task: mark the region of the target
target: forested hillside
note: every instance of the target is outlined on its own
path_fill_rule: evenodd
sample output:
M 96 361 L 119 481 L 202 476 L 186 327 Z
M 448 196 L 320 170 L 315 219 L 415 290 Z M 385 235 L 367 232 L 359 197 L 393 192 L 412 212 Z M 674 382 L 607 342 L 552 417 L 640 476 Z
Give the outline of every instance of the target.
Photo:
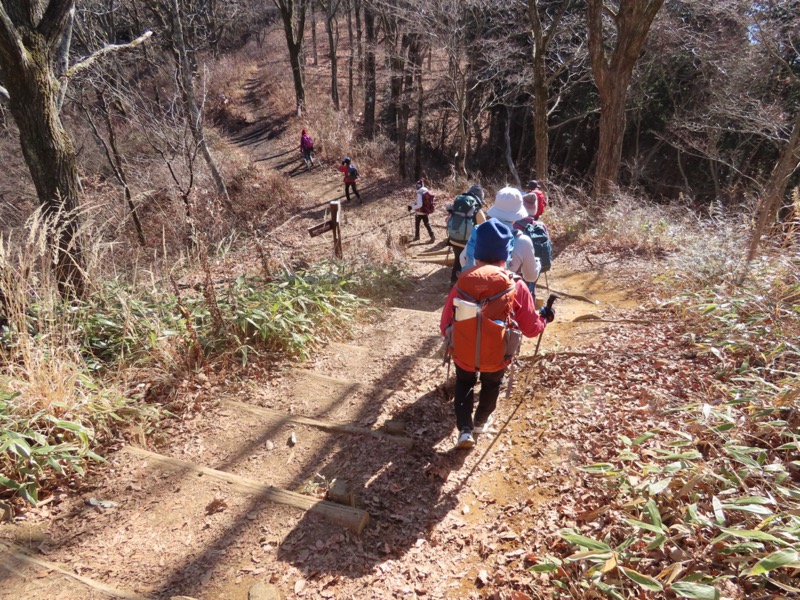
M 712 0 L 0 0 L 0 591 L 0 597 L 247 598 L 779 598 L 800 592 L 800 1 Z M 531 179 L 547 194 L 541 217 L 552 243 L 553 267 L 532 284 L 540 305 L 553 294 L 555 319 L 538 338 L 526 339 L 505 376 L 493 427 L 477 433 L 472 452 L 455 446 L 454 375 L 442 360 L 439 318 L 455 276 L 445 208 L 477 182 L 485 188 L 485 211 L 509 185 L 529 192 Z M 414 205 L 416 181 L 435 195 L 428 240 Z M 313 137 L 314 162 L 301 157 L 301 131 Z M 359 197 L 344 186 L 357 164 Z

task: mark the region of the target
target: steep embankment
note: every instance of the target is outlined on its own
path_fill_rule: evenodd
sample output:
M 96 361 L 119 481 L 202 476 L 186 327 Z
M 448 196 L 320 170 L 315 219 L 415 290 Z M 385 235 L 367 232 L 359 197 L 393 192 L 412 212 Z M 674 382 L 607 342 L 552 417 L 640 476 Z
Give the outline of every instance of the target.
M 446 266 L 411 261 L 415 284 L 402 299 L 376 316 L 371 313 L 305 363 L 250 370 L 211 380 L 202 374 L 185 383 L 185 393 L 194 396 L 195 412 L 165 425 L 158 446 L 141 441 L 152 454 L 124 450 L 109 458 L 109 465 L 80 498 L 62 498 L 0 529 L 2 539 L 17 544 L 6 551 L 0 577 L 8 597 L 68 598 L 119 597 L 170 598 L 180 594 L 197 598 L 246 598 L 255 582 L 270 583 L 289 597 L 362 598 L 423 596 L 433 598 L 475 597 L 497 590 L 526 590 L 534 577 L 521 568 L 531 547 L 542 545 L 556 522 L 541 518 L 558 501 L 571 466 L 555 436 L 575 415 L 559 409 L 560 399 L 540 387 L 537 367 L 531 362 L 536 340 L 527 341 L 511 398 L 501 399 L 495 432 L 481 436 L 473 453 L 453 451 L 454 420 L 439 354 L 438 317 L 450 278 Z M 321 221 L 329 201 L 341 197 L 342 185 L 334 164 L 305 171 L 297 153 L 296 132 L 285 124 L 292 121 L 251 92 L 267 77 L 261 72 L 243 90 L 252 103 L 253 121 L 233 138 L 259 162 L 284 173 L 306 196 L 293 221 L 264 236 L 291 258 L 329 253 L 330 235 L 309 241 L 304 228 Z M 574 319 L 591 314 L 611 319 L 635 304 L 601 274 L 576 270 L 563 255 L 549 275 L 553 289 L 600 301 L 599 305 L 567 297 L 557 303 L 558 321 L 547 328 L 541 349 L 579 351 L 619 327 L 634 326 Z M 366 173 L 362 188 L 363 204 L 344 207 L 345 254 L 406 251 L 410 256 L 440 245 L 414 244 L 404 250 L 397 242 L 411 227 L 403 206 L 412 193 Z M 313 503 L 331 489 L 353 495 L 354 510 Z M 230 268 L 253 261 L 252 253 L 229 257 Z M 387 437 L 386 421 L 394 421 L 399 436 Z M 572 435 L 581 436 L 580 423 L 570 422 Z M 548 365 L 560 364 L 552 354 Z M 366 513 L 370 523 L 361 531 Z

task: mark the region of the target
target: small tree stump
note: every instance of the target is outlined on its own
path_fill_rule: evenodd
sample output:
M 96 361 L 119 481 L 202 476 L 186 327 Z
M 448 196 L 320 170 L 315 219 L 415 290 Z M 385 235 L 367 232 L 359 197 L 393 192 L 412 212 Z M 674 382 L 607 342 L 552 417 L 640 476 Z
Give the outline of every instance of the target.
M 389 420 L 384 423 L 384 428 L 387 433 L 394 435 L 404 435 L 406 432 L 406 426 L 403 421 L 395 420 Z
M 332 484 L 327 493 L 327 499 L 336 503 L 352 507 L 356 507 L 356 497 L 347 483 L 343 480 L 335 479 Z

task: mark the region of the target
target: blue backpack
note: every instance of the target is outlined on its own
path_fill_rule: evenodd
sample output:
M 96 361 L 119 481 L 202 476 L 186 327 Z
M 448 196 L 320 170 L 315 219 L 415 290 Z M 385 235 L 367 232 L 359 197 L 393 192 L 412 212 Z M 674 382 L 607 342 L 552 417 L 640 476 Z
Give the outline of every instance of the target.
M 541 266 L 541 272 L 546 272 L 550 270 L 552 263 L 552 247 L 549 235 L 544 225 L 538 222 L 534 222 L 518 221 L 515 225 L 515 229 L 519 230 L 526 236 L 531 239 L 535 255 L 540 260 Z

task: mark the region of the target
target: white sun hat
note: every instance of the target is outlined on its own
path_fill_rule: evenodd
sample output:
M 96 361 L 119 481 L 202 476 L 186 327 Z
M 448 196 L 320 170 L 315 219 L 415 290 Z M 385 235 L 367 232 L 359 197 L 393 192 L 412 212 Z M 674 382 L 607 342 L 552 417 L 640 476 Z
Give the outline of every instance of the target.
M 489 216 L 505 222 L 514 222 L 526 218 L 528 214 L 523 204 L 523 200 L 522 193 L 517 189 L 513 187 L 504 187 L 496 195 L 495 202 L 492 207 L 488 209 L 487 214 Z

